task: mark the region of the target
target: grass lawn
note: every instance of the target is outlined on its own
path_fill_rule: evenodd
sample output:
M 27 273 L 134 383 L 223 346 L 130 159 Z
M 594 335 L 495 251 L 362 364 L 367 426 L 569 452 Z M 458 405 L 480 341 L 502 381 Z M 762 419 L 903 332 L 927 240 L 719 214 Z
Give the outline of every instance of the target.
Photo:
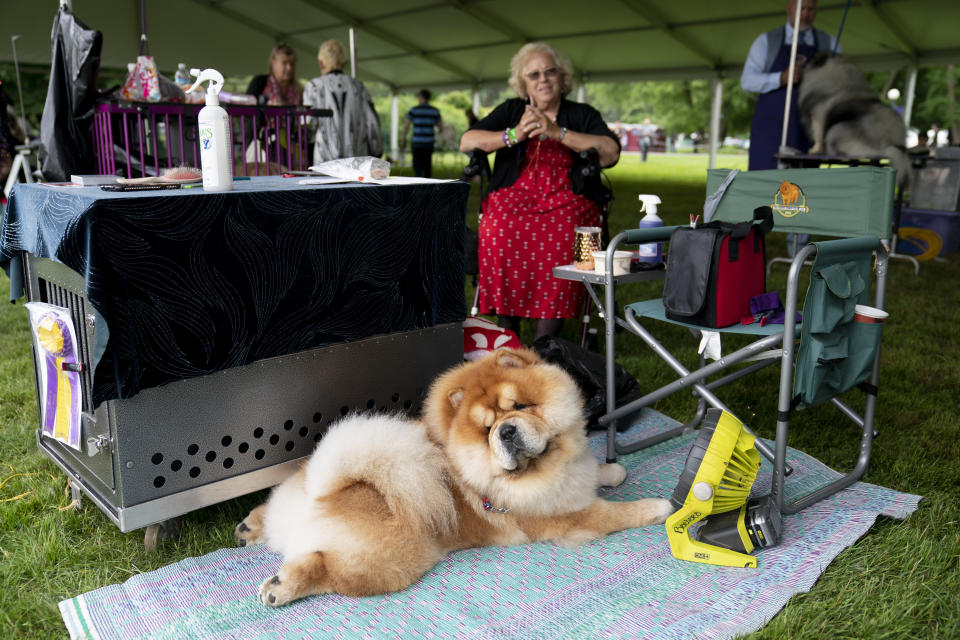
M 960 634 L 960 431 L 957 426 L 960 385 L 956 329 L 960 299 L 960 253 L 947 260 L 923 263 L 919 278 L 905 261 L 891 261 L 887 305 L 891 314 L 885 329 L 877 425 L 879 431 L 866 481 L 925 497 L 918 511 L 905 521 L 881 519 L 857 544 L 840 554 L 809 593 L 796 596 L 763 630 L 747 637 L 800 640 L 828 638 L 959 638 Z M 180 537 L 153 555 L 145 553 L 142 532 L 123 534 L 88 500 L 80 510 L 62 510 L 71 501 L 64 476 L 35 447 L 37 412 L 26 315 L 22 305 L 0 305 L 0 422 L 4 430 L 0 445 L 0 638 L 53 639 L 67 636 L 56 605 L 59 600 L 231 544 L 233 526 L 264 496 L 262 492 L 183 516 Z M 637 193 L 655 193 L 662 197 L 661 215 L 667 224 L 686 223 L 688 214 L 702 210 L 707 160 L 706 154 L 652 155 L 642 164 L 638 155 L 627 155 L 608 174 L 615 192 L 610 224 L 613 233 L 638 223 Z M 849 468 L 856 456 L 857 429 L 824 406 L 797 413 L 789 444 L 839 468 Z M 776 373 L 769 371 L 721 390 L 720 396 L 764 437 L 774 437 Z M 670 379 L 664 367 L 635 339 L 618 339 L 619 359 L 646 388 Z M 691 396 L 678 394 L 655 407 L 682 421 L 693 416 Z M 686 332 L 662 333 L 665 344 L 691 357 L 695 346 Z M 642 283 L 621 289 L 620 302 L 657 295 L 657 283 Z M 455 157 L 437 162 L 437 172 L 458 176 L 462 161 Z M 783 291 L 786 267 L 778 266 L 767 288 Z M 722 156 L 718 166 L 745 168 L 746 156 Z M 475 225 L 480 190 L 474 185 L 469 205 L 470 223 Z M 775 234 L 768 244 L 769 255 L 784 255 L 784 241 Z M 564 334 L 573 340 L 578 329 L 569 322 Z M 0 275 L 0 290 L 7 292 L 7 279 Z

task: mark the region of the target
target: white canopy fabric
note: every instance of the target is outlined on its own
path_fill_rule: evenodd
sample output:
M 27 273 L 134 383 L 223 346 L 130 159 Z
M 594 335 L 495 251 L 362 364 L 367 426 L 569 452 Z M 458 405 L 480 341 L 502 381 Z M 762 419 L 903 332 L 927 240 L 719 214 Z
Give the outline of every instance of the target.
M 298 75 L 306 79 L 318 73 L 314 57 L 319 43 L 333 37 L 347 44 L 349 28 L 355 28 L 358 53 L 357 76 L 364 81 L 381 81 L 396 89 L 503 86 L 511 56 L 526 41 L 545 40 L 570 57 L 579 77 L 586 81 L 700 78 L 738 75 L 752 40 L 760 33 L 786 22 L 785 0 L 553 0 L 549 2 L 525 0 L 162 0 L 72 0 L 73 11 L 80 20 L 104 33 L 102 66 L 123 68 L 136 57 L 141 29 L 141 5 L 145 6 L 149 48 L 161 71 L 172 72 L 180 61 L 191 67 L 215 67 L 226 75 L 246 75 L 266 72 L 269 51 L 277 41 L 286 41 L 298 51 Z M 853 0 L 841 39 L 846 54 L 865 69 L 960 62 L 960 3 L 956 0 Z M 3 0 L 0 12 L 0 60 L 12 60 L 11 36 L 20 35 L 15 47 L 21 64 L 50 65 L 50 28 L 58 0 Z M 836 35 L 847 0 L 821 0 L 815 26 Z

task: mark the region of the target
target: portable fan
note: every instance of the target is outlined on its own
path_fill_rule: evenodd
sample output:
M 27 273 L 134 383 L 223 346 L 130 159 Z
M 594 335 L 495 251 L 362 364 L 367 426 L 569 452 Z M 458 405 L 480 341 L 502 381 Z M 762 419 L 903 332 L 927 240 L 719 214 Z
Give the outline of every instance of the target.
M 755 439 L 735 416 L 719 409 L 710 409 L 691 448 L 671 501 L 676 510 L 666 521 L 666 530 L 673 555 L 679 559 L 717 565 L 741 567 L 756 567 L 757 559 L 748 554 L 758 547 L 777 545 L 782 527 L 780 514 L 768 496 L 747 501 L 762 459 L 754 446 Z M 692 526 L 699 521 L 704 523 L 692 534 Z

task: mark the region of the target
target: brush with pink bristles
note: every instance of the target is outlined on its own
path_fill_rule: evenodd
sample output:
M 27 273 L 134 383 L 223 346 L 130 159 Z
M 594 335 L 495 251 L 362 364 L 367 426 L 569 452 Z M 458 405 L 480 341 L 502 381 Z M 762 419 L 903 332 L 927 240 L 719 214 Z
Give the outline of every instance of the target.
M 161 176 L 148 176 L 137 178 L 118 178 L 117 182 L 120 184 L 183 184 L 199 182 L 202 180 L 201 170 L 195 167 L 183 166 L 166 169 Z

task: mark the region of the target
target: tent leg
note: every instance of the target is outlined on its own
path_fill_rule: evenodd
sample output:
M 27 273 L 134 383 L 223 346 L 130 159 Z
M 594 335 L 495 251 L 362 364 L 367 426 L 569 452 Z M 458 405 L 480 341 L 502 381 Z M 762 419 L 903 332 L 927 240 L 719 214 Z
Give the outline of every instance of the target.
M 399 125 L 398 96 L 396 90 L 391 90 L 390 105 L 390 156 L 395 163 L 400 159 L 399 141 Z
M 905 103 L 903 115 L 904 125 L 909 129 L 911 121 L 915 95 L 916 84 L 918 72 L 917 66 L 912 66 L 909 72 L 906 89 Z
M 712 169 L 716 167 L 716 160 L 719 147 L 720 123 L 723 89 L 722 81 L 720 77 L 714 77 L 712 81 L 712 94 L 711 111 L 709 125 L 709 135 L 710 139 L 708 168 Z

